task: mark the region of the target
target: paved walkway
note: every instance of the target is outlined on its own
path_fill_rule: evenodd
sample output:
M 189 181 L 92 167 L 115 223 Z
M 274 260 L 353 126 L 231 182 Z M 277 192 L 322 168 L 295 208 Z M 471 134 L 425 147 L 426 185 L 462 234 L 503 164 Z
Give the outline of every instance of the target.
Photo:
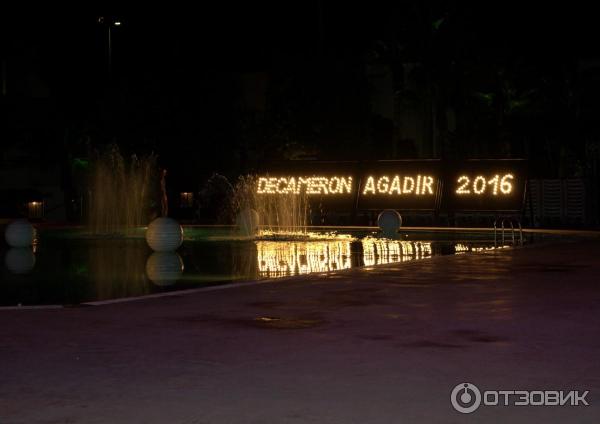
M 345 423 L 454 422 L 600 422 L 600 242 L 587 241 L 431 259 L 245 287 L 109 305 L 52 310 L 0 311 L 0 423 Z M 589 390 L 590 407 L 482 407 L 469 416 L 454 412 L 448 399 L 453 386 L 466 380 L 484 389 Z

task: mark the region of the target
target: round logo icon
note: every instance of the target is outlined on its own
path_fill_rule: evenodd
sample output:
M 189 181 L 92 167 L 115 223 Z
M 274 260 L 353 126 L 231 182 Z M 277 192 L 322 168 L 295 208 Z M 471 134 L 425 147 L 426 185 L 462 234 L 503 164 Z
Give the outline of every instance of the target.
M 481 394 L 478 388 L 474 384 L 468 383 L 461 383 L 454 387 L 451 393 L 451 403 L 455 410 L 461 413 L 466 414 L 474 412 L 481 404 Z

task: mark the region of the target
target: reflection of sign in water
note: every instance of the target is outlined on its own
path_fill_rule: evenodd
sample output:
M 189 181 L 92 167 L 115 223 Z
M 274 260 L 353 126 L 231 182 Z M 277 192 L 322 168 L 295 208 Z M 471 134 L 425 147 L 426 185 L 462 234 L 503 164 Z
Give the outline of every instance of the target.
M 413 242 L 384 239 L 370 238 L 366 238 L 362 240 L 363 254 L 364 265 L 368 266 L 393 263 L 425 258 L 431 256 L 431 243 L 427 242 Z
M 350 241 L 319 241 L 297 242 L 256 241 L 259 273 L 263 276 L 271 277 L 334 271 L 351 267 Z
M 501 245 L 497 246 L 489 245 L 469 245 L 461 243 L 454 244 L 455 254 L 463 254 L 469 252 L 482 252 L 495 250 L 509 248 L 509 245 Z
M 454 247 L 455 247 L 455 254 L 463 254 L 470 251 L 470 246 L 460 243 L 456 243 Z

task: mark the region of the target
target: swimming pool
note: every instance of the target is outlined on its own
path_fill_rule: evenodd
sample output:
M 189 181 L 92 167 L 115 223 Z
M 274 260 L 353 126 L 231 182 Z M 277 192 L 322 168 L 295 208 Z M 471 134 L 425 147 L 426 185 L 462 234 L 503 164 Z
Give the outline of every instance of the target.
M 89 302 L 125 298 L 243 281 L 273 279 L 301 274 L 337 272 L 356 267 L 420 260 L 439 255 L 452 255 L 494 248 L 493 233 L 488 231 L 445 231 L 402 229 L 400 238 L 396 240 L 378 239 L 375 229 L 337 228 L 337 237 L 330 238 L 288 241 L 265 239 L 256 240 L 237 237 L 233 229 L 224 227 L 185 227 L 185 242 L 176 253 L 153 253 L 144 240 L 142 227 L 128 238 L 89 237 L 82 229 L 71 228 L 53 229 L 39 229 L 36 243 L 32 249 L 18 249 L 0 246 L 0 254 L 4 260 L 0 275 L 0 306 L 55 305 L 78 305 Z M 534 242 L 534 235 L 528 234 L 525 243 Z M 331 230 L 317 229 L 321 235 Z

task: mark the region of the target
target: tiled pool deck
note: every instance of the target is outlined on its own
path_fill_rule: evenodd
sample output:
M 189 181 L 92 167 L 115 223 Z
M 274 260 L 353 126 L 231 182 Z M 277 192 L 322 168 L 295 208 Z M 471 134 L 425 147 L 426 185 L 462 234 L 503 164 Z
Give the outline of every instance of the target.
M 41 310 L 0 310 L 0 423 L 345 423 L 454 422 L 600 422 L 600 241 L 587 240 L 454 256 L 443 256 L 414 262 L 345 271 L 336 274 L 305 276 L 278 282 L 98 306 Z M 461 415 L 451 408 L 450 393 L 456 383 L 471 382 L 483 389 L 506 390 L 589 390 L 588 407 L 482 407 L 471 415 Z

